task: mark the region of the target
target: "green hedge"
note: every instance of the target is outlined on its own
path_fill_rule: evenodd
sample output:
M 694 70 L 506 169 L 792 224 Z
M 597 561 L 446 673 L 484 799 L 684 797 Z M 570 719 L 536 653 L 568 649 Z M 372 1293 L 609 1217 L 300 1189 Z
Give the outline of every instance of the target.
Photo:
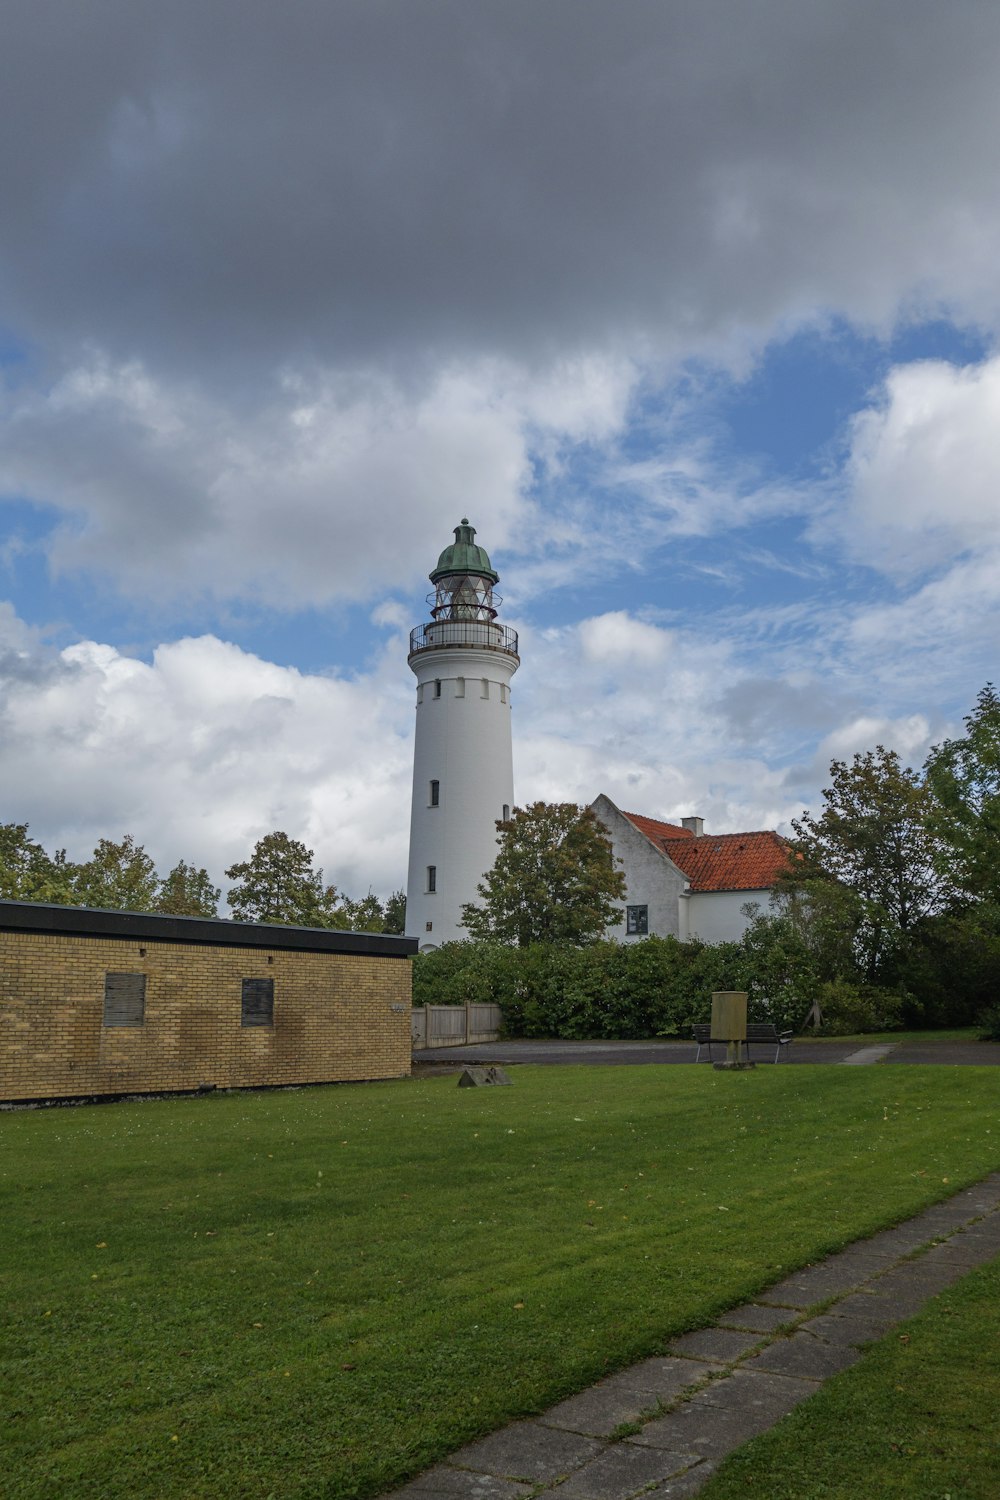
M 827 1034 L 888 1030 L 902 1024 L 905 1001 L 899 993 L 825 973 L 821 955 L 811 949 L 797 925 L 785 916 L 757 916 L 741 940 L 710 945 L 653 937 L 633 943 L 602 942 L 580 947 L 535 944 L 524 949 L 470 941 L 454 942 L 414 958 L 413 995 L 415 1005 L 493 1001 L 503 1008 L 505 1034 L 517 1037 L 636 1039 L 658 1036 L 689 1036 L 692 1022 L 710 1020 L 712 991 L 730 989 L 748 992 L 748 1019 L 801 1030 L 815 1000 L 820 1002 Z
M 414 1004 L 463 1004 L 467 1001 L 494 1001 L 502 1007 L 507 1036 L 621 1039 L 690 1034 L 690 1023 L 710 1019 L 712 991 L 720 989 L 747 989 L 750 1020 L 772 1020 L 781 1027 L 799 1025 L 812 1002 L 769 974 L 758 980 L 741 943 L 707 945 L 653 937 L 636 943 L 601 942 L 578 948 L 536 944 L 523 949 L 465 941 L 449 944 L 414 959 Z

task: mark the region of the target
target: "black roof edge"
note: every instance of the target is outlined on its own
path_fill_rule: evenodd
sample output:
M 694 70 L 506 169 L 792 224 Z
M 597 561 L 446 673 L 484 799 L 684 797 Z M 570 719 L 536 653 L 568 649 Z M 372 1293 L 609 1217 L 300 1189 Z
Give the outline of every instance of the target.
M 0 931 L 212 946 L 350 954 L 404 958 L 417 953 L 418 939 L 370 933 L 255 923 L 239 923 L 220 918 L 187 917 L 24 902 L 0 899 Z

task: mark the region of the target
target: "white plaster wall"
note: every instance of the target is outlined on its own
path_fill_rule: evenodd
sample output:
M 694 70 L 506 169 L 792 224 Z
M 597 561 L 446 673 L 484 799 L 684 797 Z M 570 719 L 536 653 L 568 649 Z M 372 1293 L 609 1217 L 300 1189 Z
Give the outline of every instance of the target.
M 766 889 L 691 893 L 688 902 L 689 937 L 708 943 L 740 940 L 751 920 L 743 914 L 741 908 L 751 902 L 756 902 L 763 913 L 770 909 L 771 890 Z
M 502 817 L 504 805 L 513 806 L 513 786 L 510 683 L 519 662 L 506 651 L 470 648 L 448 643 L 448 630 L 439 626 L 441 648 L 422 652 L 409 663 L 418 680 L 405 935 L 416 937 L 423 949 L 468 935 L 460 923 L 462 904 L 479 900 L 476 887 L 497 858 L 496 820 Z M 427 891 L 427 866 L 437 867 L 437 891 Z M 440 782 L 440 804 L 430 806 L 430 780 Z M 441 681 L 441 697 L 435 697 L 434 682 Z M 483 697 L 482 680 L 488 683 L 488 697 Z
M 625 942 L 642 941 L 642 936 L 625 934 L 625 906 L 633 904 L 648 905 L 648 935 L 684 937 L 679 928 L 679 903 L 688 881 L 681 871 L 623 816 L 612 801 L 602 793 L 590 806 L 610 834 L 615 857 L 622 861 L 626 882 L 626 899 L 615 903 L 622 912 L 621 924 L 607 929 L 606 937 Z

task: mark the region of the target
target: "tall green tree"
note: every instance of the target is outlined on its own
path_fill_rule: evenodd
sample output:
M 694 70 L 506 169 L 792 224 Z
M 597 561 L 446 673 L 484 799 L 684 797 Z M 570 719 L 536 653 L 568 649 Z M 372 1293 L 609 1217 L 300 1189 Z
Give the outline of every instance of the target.
M 611 842 L 592 810 L 572 803 L 552 804 L 537 802 L 526 808 L 514 808 L 510 819 L 497 822 L 499 851 L 493 868 L 477 888 L 483 904 L 462 906 L 462 921 L 472 937 L 525 947 L 535 942 L 579 945 L 599 939 L 607 928 L 621 922 L 623 913 L 614 904 L 625 896 L 625 877 L 614 858 Z
M 384 905 L 384 930 L 386 934 L 402 935 L 405 931 L 406 898 L 405 891 L 398 890 L 391 893 Z
M 89 907 L 146 912 L 155 911 L 160 883 L 153 860 L 131 835 L 125 834 L 120 842 L 101 838 L 95 848 L 92 858 L 77 868 L 74 879 L 75 903 Z
M 66 858 L 64 849 L 51 858 L 39 843 L 28 835 L 28 824 L 0 824 L 0 898 L 56 904 L 75 904 L 74 888 L 75 868 Z
M 314 868 L 312 850 L 282 831 L 274 831 L 258 841 L 249 860 L 237 863 L 226 870 L 226 878 L 234 882 L 226 898 L 235 919 L 247 921 L 318 927 L 338 927 L 343 925 L 336 888 L 323 884 L 323 872 Z
M 378 933 L 385 931 L 385 913 L 381 901 L 370 889 L 366 896 L 355 902 L 343 897 L 340 909 L 344 927 L 348 930 Z
M 950 890 L 941 873 L 943 843 L 933 826 L 934 797 L 919 774 L 901 764 L 898 754 L 880 745 L 873 751 L 855 755 L 852 762 L 832 761 L 830 786 L 823 790 L 824 806 L 818 818 L 807 812 L 793 823 L 798 859 L 790 882 L 808 892 L 811 884 L 832 880 L 852 891 L 860 903 L 855 942 L 863 979 L 874 983 L 889 978 L 903 939 L 925 916 L 943 907 Z
M 966 734 L 933 747 L 926 764 L 926 777 L 937 803 L 934 823 L 944 848 L 945 867 L 959 892 L 969 900 L 987 901 L 1000 909 L 1000 697 L 990 682 L 979 694 L 975 708 L 965 719 Z
M 221 891 L 212 884 L 206 869 L 189 866 L 184 860 L 180 860 L 160 883 L 156 903 L 157 912 L 168 915 L 207 917 L 217 917 Z

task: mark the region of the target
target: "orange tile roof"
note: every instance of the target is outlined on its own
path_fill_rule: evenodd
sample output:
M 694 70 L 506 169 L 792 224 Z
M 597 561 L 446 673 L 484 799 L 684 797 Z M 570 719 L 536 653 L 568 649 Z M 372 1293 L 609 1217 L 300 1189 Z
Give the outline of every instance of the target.
M 660 844 L 663 840 L 686 839 L 693 839 L 694 835 L 689 829 L 625 811 L 623 815 L 638 829 L 655 843 Z
M 623 813 L 625 817 L 657 847 L 670 858 L 689 880 L 691 892 L 703 892 L 766 889 L 772 886 L 787 867 L 790 854 L 789 845 L 770 830 L 695 837 L 690 830 L 631 813 Z

